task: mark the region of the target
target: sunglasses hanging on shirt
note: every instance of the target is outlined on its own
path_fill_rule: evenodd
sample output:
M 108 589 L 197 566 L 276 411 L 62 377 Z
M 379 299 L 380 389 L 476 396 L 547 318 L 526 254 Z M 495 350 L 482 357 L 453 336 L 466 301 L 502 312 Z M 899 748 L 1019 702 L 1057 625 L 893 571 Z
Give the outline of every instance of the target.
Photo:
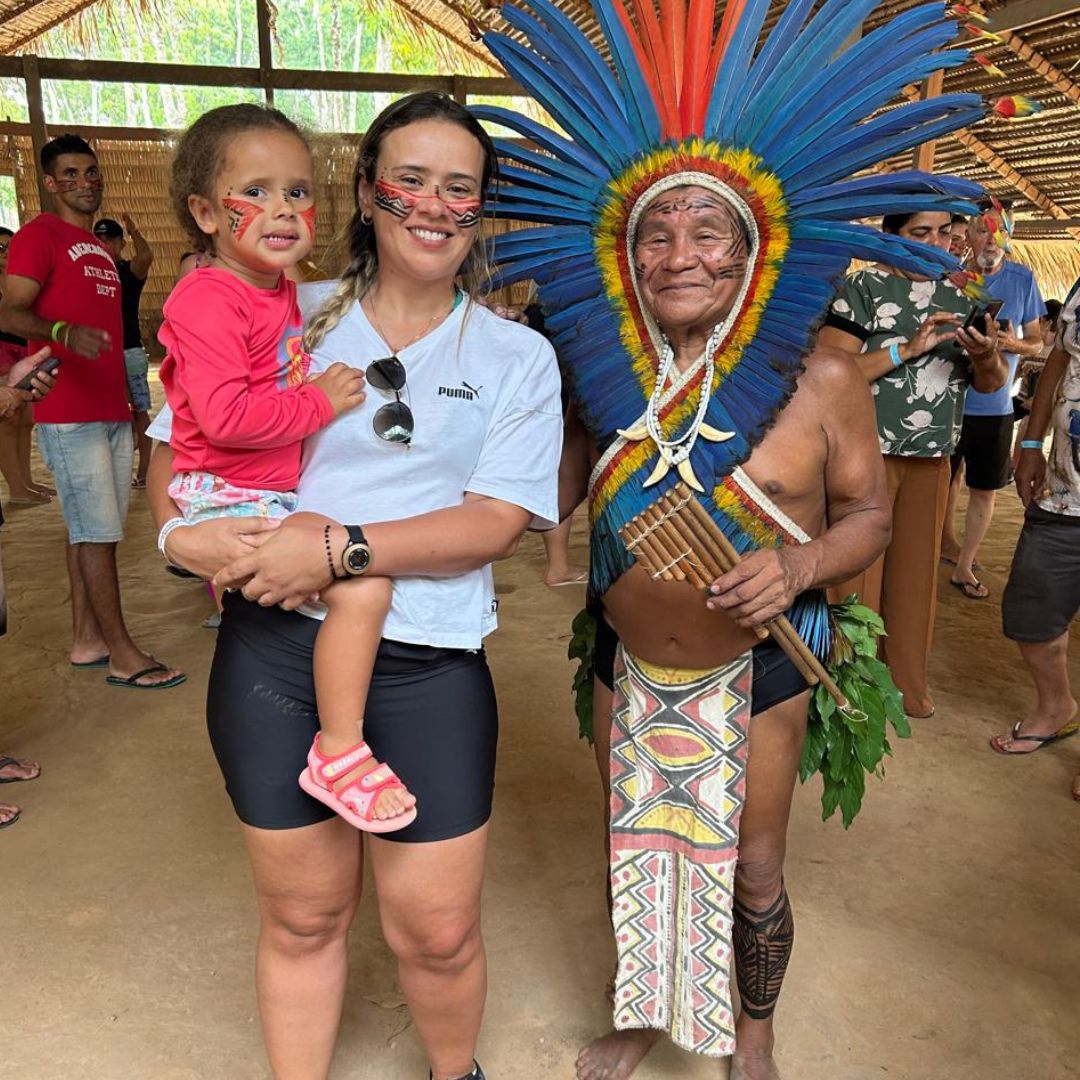
M 385 441 L 410 445 L 414 430 L 414 418 L 410 408 L 401 399 L 401 393 L 407 384 L 405 367 L 397 356 L 391 356 L 371 362 L 365 371 L 367 383 L 382 392 L 395 394 L 395 401 L 381 406 L 374 415 L 373 427 L 377 436 Z

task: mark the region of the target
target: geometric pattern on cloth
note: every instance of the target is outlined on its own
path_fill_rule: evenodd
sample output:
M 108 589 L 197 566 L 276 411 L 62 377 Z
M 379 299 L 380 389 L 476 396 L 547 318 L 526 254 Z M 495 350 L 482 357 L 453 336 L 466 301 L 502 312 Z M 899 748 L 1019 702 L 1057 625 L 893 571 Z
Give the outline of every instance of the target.
M 740 816 L 744 800 L 752 665 L 749 653 L 716 670 L 698 671 L 657 668 L 633 657 L 620 646 L 616 658 L 611 740 L 611 869 L 612 913 L 618 955 L 614 1007 L 615 1029 L 650 1028 L 665 1030 L 679 1047 L 710 1056 L 731 1056 L 735 1048 L 731 984 L 732 956 L 732 901 Z

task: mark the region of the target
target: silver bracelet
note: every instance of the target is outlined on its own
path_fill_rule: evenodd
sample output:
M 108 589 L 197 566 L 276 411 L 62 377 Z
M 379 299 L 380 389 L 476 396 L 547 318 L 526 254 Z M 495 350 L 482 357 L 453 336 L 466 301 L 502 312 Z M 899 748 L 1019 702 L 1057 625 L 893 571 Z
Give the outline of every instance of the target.
M 169 558 L 165 546 L 168 538 L 175 529 L 182 527 L 186 527 L 190 524 L 183 517 L 177 516 L 170 519 L 164 524 L 159 532 L 157 542 L 158 550 L 170 565 L 174 565 Z

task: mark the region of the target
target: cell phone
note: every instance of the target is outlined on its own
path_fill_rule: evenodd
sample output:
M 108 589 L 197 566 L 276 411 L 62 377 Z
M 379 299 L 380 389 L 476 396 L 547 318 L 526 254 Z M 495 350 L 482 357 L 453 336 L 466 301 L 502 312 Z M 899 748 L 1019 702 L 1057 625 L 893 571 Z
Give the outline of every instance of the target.
M 963 325 L 964 330 L 975 330 L 981 333 L 985 332 L 986 328 L 985 318 L 989 317 L 995 321 L 999 312 L 1003 305 L 1003 300 L 990 300 L 986 305 L 977 307 L 971 312 Z
M 33 388 L 32 384 L 35 377 L 41 374 L 54 375 L 61 364 L 61 358 L 51 356 L 40 362 L 22 379 L 16 384 L 15 389 L 29 393 Z

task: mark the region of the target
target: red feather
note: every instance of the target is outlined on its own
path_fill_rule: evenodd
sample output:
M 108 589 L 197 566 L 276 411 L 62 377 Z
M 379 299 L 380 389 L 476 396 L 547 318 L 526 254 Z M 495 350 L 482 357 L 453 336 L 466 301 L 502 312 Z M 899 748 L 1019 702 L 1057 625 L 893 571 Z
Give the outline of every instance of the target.
M 687 32 L 687 56 L 680 100 L 680 115 L 684 136 L 703 133 L 711 83 L 707 82 L 710 66 L 710 52 L 715 11 L 715 0 L 690 0 L 689 18 Z
M 678 96 L 673 69 L 666 51 L 665 43 L 654 5 L 652 0 L 633 0 L 634 10 L 645 50 L 651 61 L 650 69 L 653 73 L 658 92 L 655 98 L 657 109 L 665 138 L 678 138 Z

